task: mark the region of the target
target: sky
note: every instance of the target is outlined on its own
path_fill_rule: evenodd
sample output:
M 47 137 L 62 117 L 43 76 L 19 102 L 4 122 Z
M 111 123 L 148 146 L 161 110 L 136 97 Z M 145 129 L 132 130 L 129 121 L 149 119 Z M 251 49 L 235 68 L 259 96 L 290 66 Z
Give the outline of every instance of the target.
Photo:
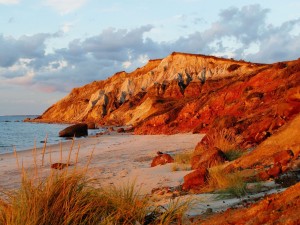
M 148 0 L 38 0 L 0 0 L 0 115 L 11 115 L 40 114 L 54 103 L 68 94 L 74 87 L 78 87 L 96 80 L 103 80 L 119 71 L 131 72 L 138 67 L 145 65 L 149 59 L 163 58 L 175 51 L 204 54 L 264 63 L 292 60 L 300 57 L 300 0 L 294 0 Z

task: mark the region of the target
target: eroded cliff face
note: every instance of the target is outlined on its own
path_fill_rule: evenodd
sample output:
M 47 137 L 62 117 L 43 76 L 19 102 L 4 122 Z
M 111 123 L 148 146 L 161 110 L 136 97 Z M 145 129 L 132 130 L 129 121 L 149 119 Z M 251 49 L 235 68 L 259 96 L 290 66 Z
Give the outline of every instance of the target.
M 217 80 L 222 78 L 238 76 L 251 73 L 264 65 L 260 65 L 217 58 L 208 56 L 178 53 L 173 53 L 164 59 L 150 60 L 148 64 L 141 68 L 139 68 L 132 73 L 120 72 L 104 81 L 96 81 L 79 88 L 74 88 L 70 94 L 49 108 L 42 116 L 38 118 L 39 121 L 58 122 L 94 121 L 103 124 L 135 124 L 162 110 L 162 107 L 172 108 L 173 104 L 179 99 L 187 97 L 199 97 L 201 85 L 208 80 Z
M 82 87 L 73 89 L 70 94 L 49 108 L 37 121 L 58 122 L 68 122 L 93 121 L 99 124 L 112 125 L 134 125 L 136 134 L 151 134 L 187 132 L 205 132 L 212 127 L 234 127 L 237 133 L 242 133 L 247 142 L 260 142 L 270 135 L 275 130 L 284 124 L 300 111 L 300 60 L 278 63 L 271 65 L 257 64 L 201 55 L 178 53 L 174 53 L 163 59 L 152 60 L 145 66 L 136 70 L 132 73 L 120 72 L 104 81 L 96 81 Z

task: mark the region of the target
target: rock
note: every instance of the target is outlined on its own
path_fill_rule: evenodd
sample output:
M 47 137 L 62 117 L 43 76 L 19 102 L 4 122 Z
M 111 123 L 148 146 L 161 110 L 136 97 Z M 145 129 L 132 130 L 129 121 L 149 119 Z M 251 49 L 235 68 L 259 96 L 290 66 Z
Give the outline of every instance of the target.
M 87 136 L 88 134 L 88 125 L 84 123 L 80 123 L 68 127 L 59 132 L 59 137 L 76 137 Z
M 169 163 L 173 163 L 174 161 L 174 159 L 168 154 L 159 154 L 155 157 L 154 157 L 153 161 L 152 159 L 151 167 L 154 167 L 158 165 L 163 165 Z
M 273 155 L 274 161 L 274 165 L 280 165 L 284 166 L 287 165 L 294 156 L 294 154 L 292 150 L 284 150 L 279 152 L 278 152 Z
M 265 181 L 269 179 L 270 177 L 268 173 L 264 170 L 260 172 L 257 176 L 260 181 Z
M 108 131 L 111 132 L 115 131 L 114 127 L 110 127 L 109 126 Z
M 119 133 L 124 133 L 125 131 L 125 129 L 123 128 L 118 128 L 117 131 Z
M 213 127 L 218 130 L 221 130 L 225 128 L 226 129 L 233 127 L 236 123 L 237 122 L 237 118 L 234 116 L 224 115 L 226 116 L 220 116 L 215 118 L 214 122 L 212 124 Z
M 88 129 L 97 129 L 96 124 L 93 122 L 89 122 L 87 123 Z
M 208 175 L 208 171 L 206 168 L 202 167 L 184 176 L 184 182 L 182 188 L 185 191 L 192 190 L 190 189 L 196 190 L 200 190 L 206 183 Z
M 281 168 L 282 167 L 278 165 L 274 165 L 273 167 L 268 170 L 267 169 L 267 173 L 270 177 L 274 178 L 279 176 L 282 171 Z
M 31 120 L 31 118 L 27 117 L 29 118 L 26 118 L 22 121 L 25 122 L 30 122 Z
M 196 147 L 195 152 L 197 152 L 197 155 L 193 156 L 191 160 L 191 163 L 192 169 L 197 169 L 201 167 L 209 168 L 220 164 L 226 161 L 226 157 L 224 153 L 219 149 L 215 147 L 214 148 L 204 149 L 200 152 L 199 150 L 198 152 Z
M 300 208 L 299 193 L 300 187 L 300 183 L 298 183 L 283 191 L 283 192 L 270 195 L 247 207 L 241 207 L 234 209 L 229 209 L 222 213 L 218 213 L 210 217 L 204 219 L 197 223 L 203 225 L 213 225 L 236 224 L 249 224 L 253 225 L 270 224 L 282 224 L 296 225 L 300 224 L 299 213 Z
M 51 168 L 54 169 L 62 170 L 63 169 L 66 167 L 70 166 L 72 164 L 60 163 L 53 163 L 55 164 L 51 164 Z

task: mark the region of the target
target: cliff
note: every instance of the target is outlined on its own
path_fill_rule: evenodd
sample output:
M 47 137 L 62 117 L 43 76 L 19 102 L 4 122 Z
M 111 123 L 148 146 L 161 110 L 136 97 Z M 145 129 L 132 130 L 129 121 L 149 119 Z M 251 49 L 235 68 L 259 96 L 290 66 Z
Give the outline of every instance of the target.
M 211 127 L 235 127 L 238 133 L 243 133 L 248 142 L 257 142 L 262 140 L 279 127 L 284 124 L 300 111 L 299 89 L 300 79 L 300 60 L 277 63 L 271 65 L 259 64 L 201 55 L 178 53 L 174 53 L 163 59 L 151 60 L 143 67 L 138 69 L 131 73 L 120 72 L 104 81 L 95 81 L 82 87 L 73 89 L 70 94 L 52 106 L 35 121 L 58 122 L 68 122 L 93 121 L 102 125 L 134 125 L 136 134 L 148 134 L 188 132 L 204 132 Z

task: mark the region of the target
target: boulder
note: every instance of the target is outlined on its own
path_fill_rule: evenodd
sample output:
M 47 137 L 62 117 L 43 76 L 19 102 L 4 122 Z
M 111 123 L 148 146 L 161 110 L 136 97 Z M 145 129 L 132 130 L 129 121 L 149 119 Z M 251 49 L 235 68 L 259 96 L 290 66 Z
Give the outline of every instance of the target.
M 63 169 L 66 167 L 70 166 L 70 164 L 62 163 L 53 163 L 52 165 L 51 163 L 51 168 L 54 169 L 62 170 Z
M 224 153 L 219 149 L 215 147 L 214 148 L 210 148 L 203 151 L 200 153 L 198 150 L 197 155 L 196 155 L 192 157 L 191 162 L 192 169 L 197 169 L 201 167 L 209 168 L 220 164 L 226 161 L 226 157 Z
M 109 126 L 108 131 L 111 132 L 115 131 L 114 127 L 110 127 Z
M 156 153 L 159 154 L 155 157 L 154 157 L 153 161 L 152 159 L 151 167 L 154 167 L 158 165 L 163 165 L 169 163 L 173 163 L 174 161 L 174 159 L 168 154 L 166 154 L 161 152 Z
M 208 175 L 208 171 L 206 168 L 202 167 L 184 176 L 184 182 L 182 188 L 183 190 L 187 191 L 192 189 L 193 190 L 198 190 L 200 189 L 206 184 Z
M 264 170 L 260 172 L 260 174 L 259 172 L 257 176 L 260 181 L 265 181 L 269 179 L 270 177 L 270 175 Z
M 88 125 L 84 123 L 80 123 L 68 127 L 64 129 L 59 132 L 59 137 L 76 137 L 87 136 L 88 134 Z
M 125 131 L 125 129 L 123 128 L 118 128 L 117 131 L 119 133 L 124 133 Z

